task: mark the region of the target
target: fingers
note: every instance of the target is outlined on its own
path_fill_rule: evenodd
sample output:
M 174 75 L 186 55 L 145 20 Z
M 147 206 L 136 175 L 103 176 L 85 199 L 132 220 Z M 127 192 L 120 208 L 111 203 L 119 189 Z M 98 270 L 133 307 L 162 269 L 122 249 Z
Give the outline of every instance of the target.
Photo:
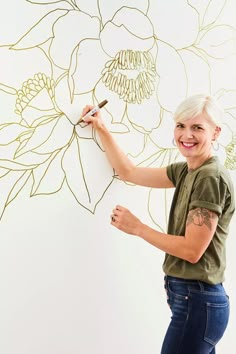
M 121 212 L 125 209 L 123 208 L 122 207 L 117 205 L 112 211 L 114 216 L 119 216 L 117 215 L 121 214 Z
M 95 107 L 91 105 L 87 105 L 83 108 L 82 113 L 81 115 L 84 116 L 85 115 Z
M 78 122 L 83 121 L 88 124 L 92 123 L 94 128 L 96 128 L 100 126 L 101 124 L 101 115 L 100 110 L 99 110 L 95 112 L 91 115 L 86 116 L 89 112 L 94 111 L 95 106 L 90 105 L 86 105 L 83 109 L 81 115 L 81 120 Z
M 111 224 L 116 226 L 121 217 L 123 212 L 124 212 L 125 208 L 124 208 L 119 205 L 117 205 L 112 211 L 112 213 L 110 217 L 111 217 Z

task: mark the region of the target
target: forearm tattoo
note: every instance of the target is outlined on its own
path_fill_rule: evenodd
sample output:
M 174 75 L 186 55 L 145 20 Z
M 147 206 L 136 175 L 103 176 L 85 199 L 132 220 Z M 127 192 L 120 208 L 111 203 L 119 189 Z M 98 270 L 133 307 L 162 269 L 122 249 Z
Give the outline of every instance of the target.
M 213 212 L 207 209 L 203 208 L 195 208 L 197 209 L 190 210 L 187 217 L 186 225 L 195 224 L 193 225 L 202 226 L 204 223 L 210 230 L 212 229 L 212 225 L 211 220 L 217 218 L 217 215 Z

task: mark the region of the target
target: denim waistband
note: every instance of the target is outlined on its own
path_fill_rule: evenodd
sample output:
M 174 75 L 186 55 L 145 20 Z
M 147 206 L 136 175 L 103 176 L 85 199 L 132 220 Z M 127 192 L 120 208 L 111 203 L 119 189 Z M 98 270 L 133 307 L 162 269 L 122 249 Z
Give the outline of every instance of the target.
M 185 285 L 189 287 L 193 290 L 203 291 L 212 292 L 218 292 L 224 294 L 225 294 L 225 290 L 222 283 L 216 284 L 211 284 L 198 280 L 190 279 L 186 279 L 165 275 L 164 279 L 165 279 L 166 282 L 170 282 L 177 283 L 183 285 Z

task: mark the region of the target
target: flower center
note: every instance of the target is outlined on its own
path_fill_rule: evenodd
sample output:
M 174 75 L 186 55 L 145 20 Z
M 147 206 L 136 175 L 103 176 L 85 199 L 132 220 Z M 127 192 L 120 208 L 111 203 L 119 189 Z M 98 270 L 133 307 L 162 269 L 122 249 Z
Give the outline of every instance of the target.
M 16 101 L 15 112 L 20 115 L 21 115 L 23 111 L 29 104 L 42 90 L 46 89 L 51 99 L 55 98 L 54 97 L 54 81 L 52 80 L 44 74 L 38 73 L 39 74 L 35 74 L 34 78 L 28 80 L 24 82 L 21 89 L 17 91 L 17 97 Z
M 106 87 L 107 87 L 112 91 L 119 95 L 120 98 L 129 103 L 141 103 L 144 99 L 148 99 L 152 94 L 155 88 L 156 69 L 152 55 L 148 52 L 144 52 L 128 50 L 125 50 L 118 52 L 114 59 L 107 62 L 102 72 L 102 79 Z

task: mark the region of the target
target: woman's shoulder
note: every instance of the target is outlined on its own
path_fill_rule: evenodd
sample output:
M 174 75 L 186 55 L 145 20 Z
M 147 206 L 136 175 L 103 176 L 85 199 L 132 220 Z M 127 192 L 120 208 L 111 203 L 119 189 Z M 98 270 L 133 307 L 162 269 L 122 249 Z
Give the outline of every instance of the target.
M 231 177 L 229 172 L 226 168 L 220 161 L 218 157 L 214 156 L 204 163 L 198 171 L 198 178 L 204 179 L 208 178 L 212 179 L 216 179 L 226 184 L 231 188 L 233 188 L 233 185 Z

